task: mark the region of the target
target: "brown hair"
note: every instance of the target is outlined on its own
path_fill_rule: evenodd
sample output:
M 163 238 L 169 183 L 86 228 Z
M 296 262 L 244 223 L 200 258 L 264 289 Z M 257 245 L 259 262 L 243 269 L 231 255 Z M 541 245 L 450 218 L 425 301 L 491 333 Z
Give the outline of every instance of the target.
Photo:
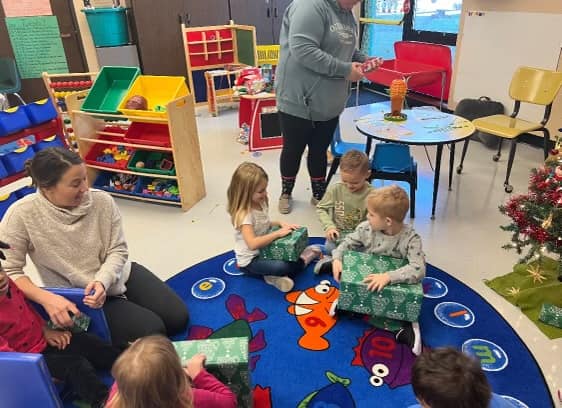
M 382 217 L 388 217 L 395 221 L 402 222 L 404 219 L 409 208 L 409 199 L 407 194 L 403 189 L 396 185 L 389 186 L 378 188 L 371 191 L 367 197 L 366 202 L 368 209 L 378 214 Z
M 76 153 L 67 149 L 56 147 L 40 150 L 32 159 L 28 159 L 25 164 L 25 168 L 27 175 L 31 177 L 34 187 L 47 188 L 55 186 L 60 180 L 69 168 L 75 165 L 83 164 L 81 157 Z
M 425 403 L 429 408 L 487 408 L 492 396 L 491 388 L 483 371 L 478 361 L 451 347 L 436 349 L 422 353 L 415 361 L 412 371 L 412 387 L 417 398 Z
M 252 196 L 260 183 L 268 181 L 268 176 L 264 169 L 260 166 L 254 163 L 248 162 L 244 162 L 238 166 L 233 175 L 229 186 L 227 192 L 228 203 L 227 210 L 231 217 L 231 221 L 235 228 L 238 228 L 246 215 L 251 211 L 252 201 Z
M 342 157 L 340 163 L 340 170 L 346 172 L 353 172 L 358 171 L 362 173 L 366 172 L 370 170 L 370 164 L 367 155 L 363 152 L 353 149 L 346 152 Z
M 160 335 L 152 335 L 137 340 L 125 351 L 121 355 L 114 364 L 111 372 L 119 390 L 106 406 L 113 408 L 159 408 L 163 407 L 186 408 L 192 408 L 192 394 L 187 375 L 181 365 L 180 359 L 169 339 Z

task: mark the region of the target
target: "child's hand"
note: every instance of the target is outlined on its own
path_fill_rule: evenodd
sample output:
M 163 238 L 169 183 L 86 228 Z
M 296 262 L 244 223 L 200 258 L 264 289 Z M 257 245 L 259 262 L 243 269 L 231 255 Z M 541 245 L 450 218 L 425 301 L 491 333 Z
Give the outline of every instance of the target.
M 54 330 L 44 327 L 43 331 L 47 344 L 48 344 L 61 350 L 65 349 L 70 343 L 72 335 L 70 331 L 64 331 Z
M 188 375 L 193 379 L 196 377 L 203 368 L 206 360 L 206 354 L 198 353 L 189 359 L 186 364 L 185 370 Z
M 338 230 L 335 228 L 331 228 L 327 230 L 326 229 L 325 235 L 328 240 L 335 241 L 339 238 L 340 234 Z
M 279 229 L 275 231 L 277 238 L 281 238 L 286 236 L 290 234 L 294 229 L 291 225 L 287 225 L 283 226 Z
M 376 291 L 380 292 L 384 287 L 390 283 L 390 277 L 388 273 L 383 273 L 381 274 L 370 274 L 364 278 L 363 283 L 366 283 L 368 290 L 372 291 Z
M 334 259 L 332 263 L 332 270 L 334 279 L 338 282 L 340 282 L 341 274 L 343 268 L 342 261 L 337 259 Z
M 296 224 L 292 224 L 283 222 L 279 222 L 279 226 L 282 228 L 287 227 L 291 229 L 291 230 L 295 230 L 299 228 L 300 226 Z

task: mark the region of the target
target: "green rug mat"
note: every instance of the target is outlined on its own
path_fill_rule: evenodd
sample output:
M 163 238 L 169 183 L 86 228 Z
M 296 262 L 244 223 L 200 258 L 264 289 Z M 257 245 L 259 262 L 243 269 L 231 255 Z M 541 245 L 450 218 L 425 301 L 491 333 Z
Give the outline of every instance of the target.
M 562 308 L 562 283 L 558 281 L 558 262 L 551 258 L 547 257 L 542 257 L 541 261 L 535 261 L 528 264 L 519 264 L 515 265 L 512 272 L 506 275 L 495 278 L 491 280 L 484 280 L 484 283 L 511 303 L 519 307 L 524 314 L 549 338 L 553 339 L 562 337 L 562 329 L 542 323 L 538 318 L 543 303 L 550 303 Z

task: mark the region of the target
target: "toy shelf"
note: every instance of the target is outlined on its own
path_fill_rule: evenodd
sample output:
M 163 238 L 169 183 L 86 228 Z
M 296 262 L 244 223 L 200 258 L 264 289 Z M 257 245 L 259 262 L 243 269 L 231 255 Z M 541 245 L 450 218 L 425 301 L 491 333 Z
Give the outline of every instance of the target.
M 79 153 L 84 159 L 94 144 L 121 145 L 144 151 L 159 151 L 172 153 L 176 175 L 167 175 L 158 173 L 134 171 L 106 166 L 102 164 L 86 164 L 90 186 L 97 179 L 101 172 L 110 172 L 133 175 L 144 178 L 163 179 L 176 181 L 179 192 L 179 202 L 164 198 L 155 197 L 147 197 L 146 194 L 124 193 L 117 191 L 107 191 L 117 197 L 132 199 L 148 202 L 180 206 L 183 211 L 187 211 L 203 198 L 206 194 L 200 151 L 198 132 L 196 125 L 193 99 L 191 95 L 180 97 L 169 102 L 165 107 L 169 118 L 149 118 L 130 115 L 116 115 L 86 112 L 79 110 L 86 93 L 76 93 L 65 97 L 77 141 Z M 148 123 L 164 125 L 169 133 L 170 147 L 153 145 L 149 143 L 132 143 L 125 140 L 128 129 L 134 124 L 141 124 L 135 120 L 142 121 L 142 126 Z M 116 131 L 107 130 L 107 126 L 116 128 Z M 109 136 L 113 140 L 106 140 L 101 136 Z

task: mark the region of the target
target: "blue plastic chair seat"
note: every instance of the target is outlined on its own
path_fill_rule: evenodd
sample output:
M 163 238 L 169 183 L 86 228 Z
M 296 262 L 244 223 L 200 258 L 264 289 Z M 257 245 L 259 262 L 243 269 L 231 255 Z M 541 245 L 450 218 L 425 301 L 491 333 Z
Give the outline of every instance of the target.
M 365 152 L 366 148 L 366 145 L 361 143 L 346 142 L 341 139 L 341 135 L 339 125 L 338 125 L 334 133 L 334 136 L 331 143 L 330 148 L 333 158 L 327 178 L 326 183 L 328 184 L 333 176 L 336 172 L 339 166 L 342 156 L 346 153 L 351 150 L 357 150 Z

